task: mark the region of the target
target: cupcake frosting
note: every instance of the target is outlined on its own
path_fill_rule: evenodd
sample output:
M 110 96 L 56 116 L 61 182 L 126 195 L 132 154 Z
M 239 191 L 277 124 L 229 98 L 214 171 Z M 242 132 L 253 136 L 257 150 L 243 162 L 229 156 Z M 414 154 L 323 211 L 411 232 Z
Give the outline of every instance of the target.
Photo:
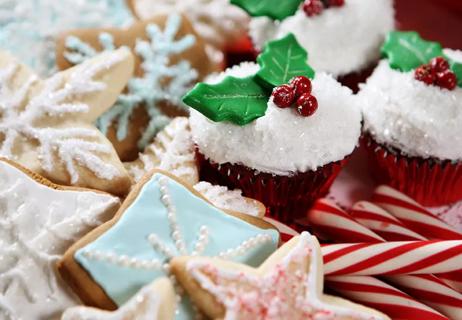
M 304 172 L 316 169 L 326 164 L 344 159 L 344 157 L 352 152 L 356 145 L 361 132 L 361 118 L 360 109 L 356 104 L 356 98 L 348 88 L 342 86 L 330 75 L 323 73 L 317 73 L 315 78 L 312 82 L 313 94 L 318 100 L 319 108 L 313 116 L 305 118 L 298 115 L 294 109 L 282 109 L 276 106 L 270 98 L 268 102 L 268 107 L 265 115 L 244 126 L 240 126 L 225 122 L 213 122 L 195 110 L 191 109 L 190 121 L 193 138 L 199 149 L 209 160 L 221 164 L 226 163 L 241 164 L 259 171 L 282 175 L 289 175 L 295 172 Z M 246 77 L 256 73 L 259 67 L 252 63 L 244 63 L 219 75 L 210 77 L 207 83 L 219 83 L 225 76 Z
M 392 0 L 369 1 L 361 0 L 346 0 L 344 6 L 337 8 L 329 8 L 317 16 L 308 17 L 301 7 L 295 14 L 281 21 L 274 21 L 265 17 L 253 18 L 250 24 L 250 34 L 255 45 L 260 50 L 268 40 L 280 38 L 292 32 L 300 43 L 309 53 L 309 63 L 314 69 L 328 72 L 336 76 L 341 76 L 353 72 L 361 71 L 379 58 L 379 48 L 388 32 L 394 28 L 394 12 Z
M 458 87 L 452 91 L 435 86 L 430 86 L 414 79 L 414 71 L 404 72 L 391 69 L 387 60 L 383 60 L 363 87 L 359 95 L 362 101 L 365 130 L 369 132 L 377 142 L 399 149 L 404 155 L 426 158 L 436 158 L 442 160 L 462 160 L 462 137 L 461 133 L 462 123 L 462 88 Z M 445 54 L 452 59 L 462 62 L 462 51 L 445 50 Z

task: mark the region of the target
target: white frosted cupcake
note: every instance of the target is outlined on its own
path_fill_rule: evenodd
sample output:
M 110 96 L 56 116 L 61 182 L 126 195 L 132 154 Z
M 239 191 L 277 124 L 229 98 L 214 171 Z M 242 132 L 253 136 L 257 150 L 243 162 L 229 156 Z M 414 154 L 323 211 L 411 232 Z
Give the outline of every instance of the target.
M 356 146 L 361 132 L 361 114 L 351 90 L 338 83 L 331 75 L 321 72 L 315 74 L 306 62 L 306 53 L 297 43 L 292 35 L 280 40 L 270 42 L 258 60 L 259 64 L 245 63 L 230 69 L 219 75 L 210 77 L 207 84 L 199 84 L 184 98 L 184 102 L 192 107 L 190 121 L 193 139 L 196 144 L 202 179 L 240 189 L 245 195 L 262 201 L 272 215 L 283 221 L 291 223 L 302 217 L 314 200 L 326 194 L 334 179 Z M 281 59 L 279 53 L 290 48 L 298 61 Z M 288 67 L 288 73 L 278 72 Z M 268 63 L 274 59 L 278 60 L 276 64 Z
M 407 32 L 393 32 L 389 36 L 383 48 L 383 52 L 387 59 L 382 60 L 361 91 L 359 96 L 364 103 L 364 128 L 367 135 L 367 143 L 374 166 L 374 175 L 383 183 L 387 183 L 411 196 L 418 201 L 428 205 L 440 205 L 462 199 L 462 137 L 461 133 L 462 123 L 462 51 L 443 50 L 439 44 L 422 40 L 417 33 Z
M 261 5 L 259 9 L 253 8 L 251 2 L 235 0 L 233 2 L 241 6 L 254 16 L 250 23 L 250 35 L 257 50 L 261 49 L 267 41 L 284 37 L 289 33 L 293 33 L 302 46 L 309 52 L 310 63 L 314 69 L 330 73 L 341 80 L 345 80 L 346 84 L 355 87 L 358 82 L 365 79 L 380 57 L 379 49 L 384 40 L 386 34 L 394 28 L 394 12 L 392 0 L 369 1 L 359 0 L 308 0 L 304 1 L 296 0 L 284 0 L 285 4 L 272 9 Z

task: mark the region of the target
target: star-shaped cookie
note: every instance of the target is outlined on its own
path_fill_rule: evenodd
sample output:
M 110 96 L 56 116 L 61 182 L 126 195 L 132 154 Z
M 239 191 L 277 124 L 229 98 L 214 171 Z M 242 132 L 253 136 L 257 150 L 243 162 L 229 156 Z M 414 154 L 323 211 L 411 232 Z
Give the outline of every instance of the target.
M 212 319 L 259 320 L 283 319 L 300 320 L 304 319 L 343 320 L 382 320 L 390 318 L 374 310 L 339 298 L 323 295 L 323 263 L 319 244 L 316 238 L 305 232 L 298 236 L 293 238 L 272 255 L 257 269 L 233 262 L 204 257 L 182 257 L 174 258 L 171 263 L 172 271 L 180 283 L 190 295 L 192 299 L 201 310 Z
M 98 119 L 98 127 L 111 140 L 123 161 L 129 161 L 135 159 L 139 150 L 143 150 L 152 140 L 155 134 L 167 124 L 172 116 L 187 115 L 187 108 L 180 99 L 193 87 L 195 81 L 200 81 L 210 73 L 217 70 L 216 65 L 210 62 L 206 54 L 204 42 L 194 30 L 186 17 L 173 14 L 158 16 L 152 19 L 135 23 L 127 29 L 91 29 L 70 31 L 62 35 L 57 41 L 57 62 L 60 69 L 65 69 L 88 58 L 101 51 L 109 51 L 121 47 L 127 47 L 131 49 L 136 58 L 136 71 L 123 94 L 121 94 L 113 107 Z
M 65 255 L 58 265 L 59 270 L 65 279 L 85 303 L 105 309 L 113 309 L 124 304 L 128 300 L 143 286 L 160 277 L 171 276 L 169 262 L 173 257 L 185 255 L 202 256 L 219 256 L 225 259 L 257 266 L 276 249 L 279 234 L 268 224 L 259 219 L 242 214 L 224 212 L 211 205 L 191 187 L 165 172 L 155 171 L 149 175 L 145 176 L 129 195 L 114 219 L 95 230 L 76 243 Z M 176 319 L 194 319 L 196 315 L 186 295 L 180 301 Z
M 92 229 L 111 218 L 120 206 L 118 198 L 102 192 L 84 189 L 58 186 L 10 161 L 1 159 L 0 164 L 0 254 L 1 258 L 0 271 L 0 319 L 58 319 L 65 309 L 79 303 L 77 298 L 62 281 L 55 269 L 55 264 L 72 244 Z
M 5 52 L 0 52 L 0 156 L 13 160 L 56 183 L 97 189 L 120 195 L 126 194 L 131 184 L 131 180 L 110 142 L 94 126 L 93 122 L 113 104 L 133 73 L 133 57 L 129 50 L 121 49 L 114 52 L 101 54 L 82 64 L 44 80 L 39 79 L 33 72 Z
M 63 314 L 61 320 L 150 320 L 170 320 L 174 319 L 175 307 L 175 301 L 176 297 L 173 285 L 167 278 L 161 278 L 144 287 L 124 305 L 117 310 L 112 312 L 89 307 L 82 306 L 70 308 Z

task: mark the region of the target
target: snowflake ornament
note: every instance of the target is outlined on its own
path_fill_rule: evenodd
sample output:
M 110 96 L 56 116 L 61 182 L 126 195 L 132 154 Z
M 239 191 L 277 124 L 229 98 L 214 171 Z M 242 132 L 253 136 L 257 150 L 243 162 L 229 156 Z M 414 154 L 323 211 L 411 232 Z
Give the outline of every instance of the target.
M 133 68 L 133 58 L 129 50 L 123 49 L 110 53 L 105 53 L 65 72 L 58 73 L 45 80 L 41 80 L 26 67 L 7 54 L 0 52 L 0 156 L 16 161 L 31 170 L 61 184 L 95 188 L 117 194 L 125 194 L 131 185 L 130 179 L 111 144 L 92 124 L 97 117 L 111 106 L 131 75 Z
M 110 127 L 115 123 L 117 124 L 116 138 L 119 142 L 126 139 L 131 129 L 130 122 L 136 109 L 141 106 L 145 108 L 149 121 L 138 142 L 138 148 L 142 150 L 150 143 L 157 132 L 170 122 L 171 118 L 165 114 L 162 110 L 166 105 L 178 108 L 186 112 L 187 108 L 181 100 L 182 96 L 191 89 L 194 80 L 198 79 L 198 74 L 188 60 L 182 59 L 176 62 L 173 57 L 183 54 L 194 46 L 197 38 L 192 34 L 180 35 L 180 29 L 183 23 L 181 15 L 170 15 L 162 31 L 157 24 L 148 24 L 145 29 L 145 33 L 148 39 L 137 38 L 134 51 L 141 60 L 140 69 L 141 76 L 134 77 L 129 81 L 126 92 L 120 95 L 115 105 L 98 119 L 97 126 L 106 136 Z M 98 51 L 86 42 L 74 36 L 69 36 L 65 43 L 67 50 L 63 55 L 71 64 L 78 64 L 96 55 Z M 99 43 L 103 51 L 112 51 L 117 47 L 111 34 L 104 32 L 99 35 Z
M 0 266 L 0 318 L 9 320 L 24 319 L 58 319 L 63 310 L 79 303 L 78 299 L 73 295 L 55 272 L 55 264 L 61 257 L 67 248 L 86 233 L 111 217 L 120 205 L 118 198 L 99 192 L 69 189 L 54 185 L 38 176 L 30 175 L 16 165 L 0 159 L 0 255 L 2 262 Z
M 364 307 L 339 298 L 331 297 L 323 294 L 323 264 L 321 251 L 317 239 L 304 231 L 300 236 L 296 236 L 272 255 L 257 269 L 235 263 L 204 257 L 183 257 L 172 259 L 172 270 L 183 287 L 194 297 L 201 297 L 199 306 L 210 319 L 240 320 L 277 320 L 281 319 L 302 320 L 308 319 L 325 320 L 390 320 L 387 316 L 375 310 Z
M 109 222 L 103 233 L 98 233 L 97 237 L 90 234 L 74 247 L 59 264 L 60 271 L 78 266 L 84 274 L 88 274 L 90 280 L 95 282 L 107 296 L 109 304 L 122 305 L 133 296 L 140 287 L 160 277 L 169 276 L 175 281 L 170 274 L 169 260 L 177 256 L 189 255 L 196 256 L 216 256 L 253 265 L 257 265 L 276 249 L 279 234 L 274 230 L 261 228 L 218 210 L 171 176 L 155 171 L 150 177 L 146 177 L 138 187 L 136 196 L 129 197 L 129 203 L 125 205 L 126 210 L 114 221 Z M 196 315 L 188 297 L 183 296 L 175 319 L 193 319 Z M 80 281 L 72 281 L 80 286 L 79 291 L 85 292 L 85 284 Z M 94 296 L 91 304 L 101 305 L 101 299 Z M 182 292 L 177 286 L 177 292 L 180 296 Z M 93 291 L 85 294 L 91 298 Z M 256 221 L 249 218 L 245 221 Z
M 1 0 L 0 5 L 0 49 L 9 51 L 30 67 L 40 75 L 49 75 L 55 68 L 54 58 L 55 46 L 55 38 L 57 34 L 69 29 L 109 26 L 121 26 L 129 24 L 132 20 L 132 16 L 126 5 L 124 0 L 33 0 Z
M 62 320 L 143 320 L 170 320 L 174 319 L 176 297 L 172 283 L 166 278 L 161 278 L 148 285 L 143 288 L 125 304 L 118 309 L 112 312 L 84 306 L 73 307 L 66 310 L 61 319 Z

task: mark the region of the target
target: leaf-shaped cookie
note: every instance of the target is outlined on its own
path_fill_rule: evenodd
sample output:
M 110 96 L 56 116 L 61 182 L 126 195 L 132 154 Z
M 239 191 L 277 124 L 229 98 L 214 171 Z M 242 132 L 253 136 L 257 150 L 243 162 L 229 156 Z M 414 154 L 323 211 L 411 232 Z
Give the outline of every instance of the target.
M 302 2 L 302 0 L 240 0 L 231 0 L 231 3 L 236 5 L 240 7 L 246 11 L 252 16 L 266 16 L 275 20 L 281 20 L 287 17 L 294 15 L 298 8 Z
M 306 51 L 298 42 L 293 34 L 289 34 L 281 39 L 269 42 L 265 47 L 262 53 L 257 60 L 261 68 L 257 73 L 258 80 L 261 80 L 264 85 L 271 88 L 277 86 L 288 83 L 294 76 L 305 76 L 310 78 L 314 78 L 314 70 L 307 64 L 308 54 Z
M 389 33 L 385 42 L 381 50 L 383 55 L 388 58 L 390 67 L 405 72 L 410 71 L 420 66 L 420 65 L 428 63 L 432 58 L 443 55 L 443 50 L 440 43 L 423 40 L 417 32 L 401 32 L 395 31 Z
M 269 97 L 263 88 L 256 82 L 254 77 L 238 78 L 228 76 L 220 84 L 214 84 L 198 83 L 183 99 L 184 103 L 197 110 L 214 122 L 229 121 L 242 126 L 247 124 L 257 118 L 261 117 L 265 114 Z

